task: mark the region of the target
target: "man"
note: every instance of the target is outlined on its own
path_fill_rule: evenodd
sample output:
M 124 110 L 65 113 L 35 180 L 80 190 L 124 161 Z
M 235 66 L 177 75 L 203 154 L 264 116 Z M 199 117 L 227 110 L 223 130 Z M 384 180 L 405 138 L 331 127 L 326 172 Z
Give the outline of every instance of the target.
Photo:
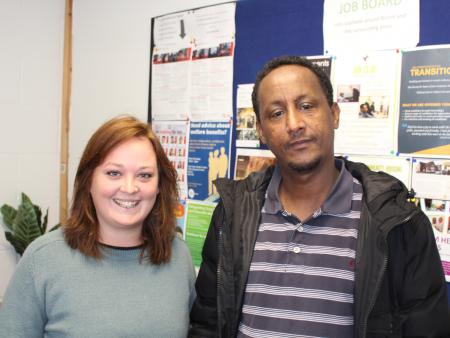
M 251 175 L 244 181 L 216 180 L 221 199 L 214 213 L 203 249 L 203 260 L 196 283 L 197 299 L 192 309 L 189 337 L 290 337 L 450 337 L 450 326 L 445 281 L 433 234 L 427 217 L 408 200 L 410 196 L 403 184 L 387 174 L 371 172 L 365 165 L 334 158 L 334 129 L 338 128 L 340 109 L 332 98 L 332 86 L 327 76 L 307 60 L 299 57 L 280 57 L 269 62 L 257 76 L 252 96 L 259 137 L 271 149 L 277 160 L 276 166 Z
M 365 118 L 370 118 L 374 117 L 373 113 L 370 108 L 368 103 L 367 102 L 360 105 L 360 117 Z

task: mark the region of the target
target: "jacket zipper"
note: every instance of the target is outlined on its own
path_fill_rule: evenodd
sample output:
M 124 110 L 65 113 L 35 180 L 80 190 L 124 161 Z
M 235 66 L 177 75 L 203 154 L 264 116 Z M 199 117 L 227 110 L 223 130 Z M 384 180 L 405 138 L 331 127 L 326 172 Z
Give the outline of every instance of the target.
M 217 286 L 216 294 L 217 292 L 216 298 L 218 302 L 219 296 L 219 292 L 221 288 L 221 276 L 220 272 L 221 268 L 221 263 L 222 259 L 221 258 L 222 236 L 222 224 L 221 222 L 219 226 L 218 243 L 218 255 L 217 272 L 216 270 L 217 277 L 216 288 Z M 222 328 L 221 311 L 218 303 L 217 305 L 217 320 L 219 332 L 218 333 L 218 338 L 222 337 Z
M 388 257 L 386 252 L 383 259 L 383 264 L 381 272 L 378 276 L 375 287 L 375 291 L 372 298 L 370 303 L 369 304 L 368 310 L 365 315 L 365 317 L 362 324 L 363 330 L 362 338 L 366 337 L 366 336 L 368 317 L 372 310 L 374 306 L 376 301 L 376 297 L 378 294 L 380 290 L 381 286 L 381 282 L 387 268 Z M 390 231 L 395 227 L 399 226 L 406 223 L 407 222 L 417 213 L 417 211 L 413 211 L 413 212 L 400 222 L 397 223 L 393 228 L 388 231 Z

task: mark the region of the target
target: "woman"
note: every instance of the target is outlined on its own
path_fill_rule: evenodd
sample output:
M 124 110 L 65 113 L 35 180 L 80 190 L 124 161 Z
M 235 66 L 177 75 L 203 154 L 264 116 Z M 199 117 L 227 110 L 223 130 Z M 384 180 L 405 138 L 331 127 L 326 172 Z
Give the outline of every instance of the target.
M 62 229 L 50 233 L 38 239 L 31 244 L 20 261 L 5 295 L 0 315 L 0 337 L 186 337 L 188 328 L 190 307 L 195 296 L 194 285 L 195 273 L 190 254 L 184 242 L 175 236 L 175 210 L 177 199 L 176 172 L 167 158 L 157 138 L 148 125 L 132 117 L 120 117 L 111 120 L 100 127 L 90 139 L 83 154 L 76 174 L 72 206 L 69 219 Z

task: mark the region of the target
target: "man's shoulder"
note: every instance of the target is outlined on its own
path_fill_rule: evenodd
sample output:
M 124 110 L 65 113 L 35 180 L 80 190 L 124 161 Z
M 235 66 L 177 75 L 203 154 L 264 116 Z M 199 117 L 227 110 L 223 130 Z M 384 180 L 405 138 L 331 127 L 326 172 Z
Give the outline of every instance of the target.
M 221 195 L 225 192 L 229 193 L 230 192 L 241 193 L 245 191 L 250 192 L 256 191 L 267 188 L 269 182 L 274 170 L 274 165 L 260 171 L 253 172 L 243 179 L 239 179 L 231 180 L 233 179 L 220 178 L 215 181 L 217 187 L 221 193 Z

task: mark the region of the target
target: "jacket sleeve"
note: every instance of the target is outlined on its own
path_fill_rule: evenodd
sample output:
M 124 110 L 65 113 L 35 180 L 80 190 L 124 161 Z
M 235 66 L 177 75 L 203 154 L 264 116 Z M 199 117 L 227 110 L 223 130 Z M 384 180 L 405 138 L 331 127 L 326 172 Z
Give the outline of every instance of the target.
M 199 337 L 197 338 L 217 337 L 217 323 L 217 274 L 219 255 L 218 249 L 221 223 L 222 222 L 223 208 L 222 202 L 219 202 L 213 213 L 211 222 L 204 244 L 202 254 L 202 261 L 195 285 L 197 296 L 190 313 L 190 327 L 188 337 L 192 338 Z
M 450 337 L 450 319 L 447 295 L 447 288 L 440 259 L 431 225 L 427 217 L 422 212 L 414 220 L 414 225 L 408 229 L 412 231 L 405 231 L 406 263 L 403 287 L 400 300 L 402 312 L 407 313 L 402 329 L 404 337 Z

